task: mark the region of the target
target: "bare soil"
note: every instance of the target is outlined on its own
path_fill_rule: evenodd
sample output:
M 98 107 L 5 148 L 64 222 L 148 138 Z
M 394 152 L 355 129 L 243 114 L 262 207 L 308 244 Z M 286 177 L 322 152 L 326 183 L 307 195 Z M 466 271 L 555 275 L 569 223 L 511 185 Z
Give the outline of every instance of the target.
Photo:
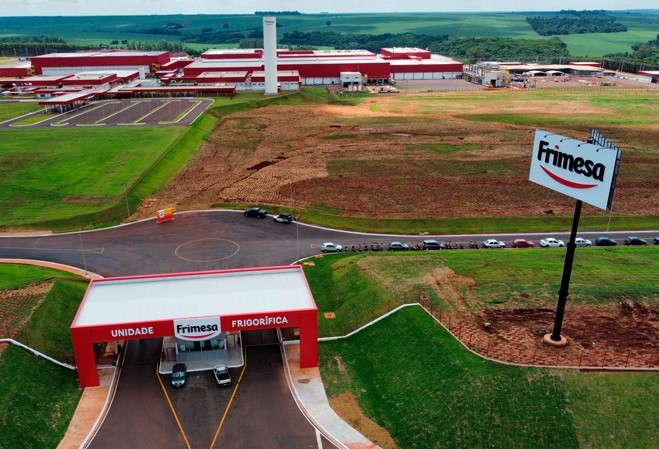
M 53 281 L 45 281 L 29 285 L 21 289 L 7 290 L 0 291 L 0 338 L 14 338 L 29 320 L 33 313 L 42 304 L 53 285 Z M 0 345 L 0 353 L 5 347 L 5 345 Z M 24 313 L 27 309 L 30 313 Z
M 352 393 L 344 393 L 328 397 L 330 405 L 344 420 L 370 440 L 379 446 L 384 449 L 399 449 L 387 430 L 380 426 L 365 415 L 357 403 Z
M 436 94 L 396 94 L 372 98 L 357 106 L 314 105 L 268 107 L 226 117 L 211 134 L 194 160 L 171 184 L 143 203 L 135 218 L 151 217 L 156 209 L 172 207 L 178 210 L 204 209 L 225 203 L 273 205 L 301 208 L 322 205 L 330 206 L 340 215 L 410 218 L 418 217 L 539 216 L 548 214 L 571 215 L 574 201 L 528 181 L 529 156 L 535 130 L 533 126 L 467 120 L 464 114 L 521 113 L 541 113 L 546 115 L 597 114 L 605 111 L 601 105 L 566 100 L 559 94 L 546 100 L 529 99 L 522 91 L 519 98 L 505 105 L 494 102 L 461 101 L 462 96 L 474 96 L 474 92 L 456 92 L 449 102 Z M 617 184 L 615 212 L 624 215 L 659 214 L 659 178 L 653 175 L 659 156 L 652 145 L 659 140 L 658 124 L 643 126 L 612 126 L 600 130 L 616 142 L 625 142 L 625 159 Z M 585 140 L 591 130 L 586 125 L 553 131 Z M 445 100 L 441 113 L 424 113 L 425 104 Z M 589 215 L 604 213 L 587 205 L 583 213 Z

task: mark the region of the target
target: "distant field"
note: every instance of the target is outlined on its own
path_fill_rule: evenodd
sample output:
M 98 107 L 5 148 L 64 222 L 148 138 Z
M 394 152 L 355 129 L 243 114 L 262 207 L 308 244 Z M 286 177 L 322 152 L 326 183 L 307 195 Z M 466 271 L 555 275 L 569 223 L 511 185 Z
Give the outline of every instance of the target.
M 332 30 L 337 32 L 375 34 L 408 32 L 420 34 L 468 37 L 505 36 L 520 38 L 540 38 L 525 21 L 526 15 L 536 15 L 541 13 L 387 13 L 365 14 L 314 14 L 278 16 L 279 34 L 294 31 L 325 31 Z M 179 41 L 180 36 L 171 35 L 134 33 L 155 28 L 161 28 L 169 23 L 180 23 L 185 26 L 180 30 L 184 34 L 199 34 L 203 28 L 211 28 L 215 31 L 239 31 L 248 35 L 256 28 L 261 29 L 262 17 L 253 15 L 178 15 L 154 16 L 62 17 L 0 17 L 0 37 L 49 35 L 61 37 L 72 43 L 99 45 L 108 44 L 113 40 L 150 41 Z M 613 13 L 619 21 L 628 27 L 628 32 L 601 35 L 593 34 L 562 36 L 573 56 L 600 56 L 606 53 L 631 51 L 630 45 L 654 39 L 659 28 L 659 10 L 638 12 L 634 11 Z M 184 44 L 196 49 L 235 47 L 235 44 Z

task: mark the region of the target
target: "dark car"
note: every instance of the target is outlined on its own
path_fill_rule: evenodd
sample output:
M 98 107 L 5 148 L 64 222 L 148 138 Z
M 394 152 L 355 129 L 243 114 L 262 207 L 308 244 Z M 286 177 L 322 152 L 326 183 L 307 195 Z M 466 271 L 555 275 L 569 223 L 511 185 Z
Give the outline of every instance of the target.
M 625 245 L 634 245 L 632 246 L 640 245 L 644 246 L 647 245 L 647 241 L 638 237 L 634 236 L 629 236 L 631 237 L 626 238 L 624 242 Z
M 606 237 L 597 237 L 595 241 L 595 245 L 598 246 L 616 246 L 617 242 L 614 240 L 610 238 Z
M 535 247 L 535 246 L 534 242 L 529 240 L 523 239 L 517 239 L 513 240 L 512 245 L 515 248 L 530 248 Z
M 654 237 L 653 242 L 653 244 L 658 245 L 659 243 L 659 236 L 655 236 L 657 237 Z
M 397 241 L 394 241 L 389 243 L 388 248 L 389 251 L 406 251 L 410 249 L 409 245 L 406 243 L 401 242 Z
M 423 240 L 423 246 L 422 246 L 424 250 L 439 250 L 444 249 L 444 245 L 436 240 L 432 239 L 426 239 L 428 240 Z
M 176 363 L 173 367 L 171 378 L 171 385 L 176 388 L 179 388 L 184 386 L 186 382 L 187 372 L 187 366 L 183 363 Z
M 267 210 L 261 208 L 255 207 L 248 209 L 244 211 L 244 216 L 249 217 L 261 218 L 265 218 L 267 215 Z
M 282 213 L 280 214 L 273 216 L 273 220 L 277 222 L 289 224 L 293 222 L 293 218 L 292 214 L 288 213 Z

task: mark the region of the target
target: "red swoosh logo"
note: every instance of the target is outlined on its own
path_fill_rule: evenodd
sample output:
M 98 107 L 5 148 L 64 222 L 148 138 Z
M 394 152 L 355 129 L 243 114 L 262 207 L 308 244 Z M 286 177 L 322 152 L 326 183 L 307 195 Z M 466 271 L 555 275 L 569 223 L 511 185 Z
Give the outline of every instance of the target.
M 585 189 L 595 187 L 598 185 L 596 184 L 586 184 L 578 183 L 568 180 L 557 175 L 553 173 L 549 170 L 543 166 L 540 166 L 545 173 L 553 179 L 561 184 L 572 188 Z
M 201 335 L 194 335 L 196 336 L 181 334 L 181 338 L 182 337 L 189 339 L 203 339 L 208 337 L 214 334 L 214 332 L 210 332 L 212 333 L 209 333 Z

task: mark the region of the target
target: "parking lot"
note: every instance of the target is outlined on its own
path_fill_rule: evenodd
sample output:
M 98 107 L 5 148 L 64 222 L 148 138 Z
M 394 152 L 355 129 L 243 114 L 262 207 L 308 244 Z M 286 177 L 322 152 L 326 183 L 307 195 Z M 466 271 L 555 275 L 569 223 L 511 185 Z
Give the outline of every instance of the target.
M 210 99 L 194 98 L 160 98 L 156 99 L 139 99 L 107 100 L 89 103 L 83 107 L 59 114 L 44 111 L 40 111 L 30 115 L 29 123 L 25 123 L 26 117 L 20 117 L 0 124 L 0 128 L 27 128 L 60 127 L 120 126 L 161 126 L 174 125 L 185 126 L 189 125 L 196 119 L 214 102 Z M 37 119 L 43 116 L 43 120 Z

